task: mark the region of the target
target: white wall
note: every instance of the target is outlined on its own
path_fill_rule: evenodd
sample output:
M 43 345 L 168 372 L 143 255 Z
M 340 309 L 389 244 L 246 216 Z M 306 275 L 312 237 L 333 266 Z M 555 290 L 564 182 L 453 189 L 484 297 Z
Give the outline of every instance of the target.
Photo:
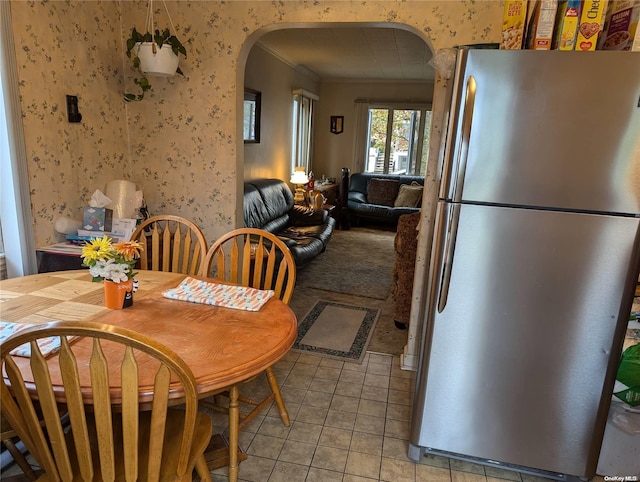
M 314 80 L 297 71 L 292 67 L 257 45 L 249 52 L 245 72 L 245 87 L 260 91 L 262 95 L 262 106 L 260 144 L 244 144 L 244 179 L 267 178 L 275 178 L 286 180 L 290 178 L 292 118 L 292 89 L 301 88 L 317 93 L 318 85 Z
M 353 157 L 355 134 L 356 99 L 369 99 L 373 100 L 431 102 L 433 98 L 433 84 L 426 82 L 349 82 L 325 81 L 320 84 L 320 99 L 316 118 L 313 169 L 316 178 L 320 178 L 323 174 L 327 177 L 334 177 L 339 181 L 342 167 L 348 167 L 354 174 L 354 161 Z M 344 132 L 340 134 L 332 134 L 329 129 L 330 125 L 330 116 L 344 116 Z

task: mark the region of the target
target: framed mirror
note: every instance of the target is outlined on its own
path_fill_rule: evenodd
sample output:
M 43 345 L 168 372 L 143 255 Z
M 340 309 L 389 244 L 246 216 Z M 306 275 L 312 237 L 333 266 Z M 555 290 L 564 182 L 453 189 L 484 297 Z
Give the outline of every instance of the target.
M 243 133 L 244 143 L 260 143 L 260 128 L 261 106 L 261 93 L 251 89 L 245 88 L 244 95 L 244 114 Z

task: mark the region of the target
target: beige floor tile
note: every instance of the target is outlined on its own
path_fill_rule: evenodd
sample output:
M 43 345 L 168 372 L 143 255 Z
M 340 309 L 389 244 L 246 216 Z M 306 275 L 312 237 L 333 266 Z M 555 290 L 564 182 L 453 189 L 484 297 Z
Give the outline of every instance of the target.
M 318 369 L 318 365 L 311 365 L 304 363 L 296 363 L 291 370 L 290 375 L 305 376 L 314 377 Z
M 369 482 L 374 481 L 376 482 L 380 479 L 376 478 L 368 478 L 350 474 L 345 474 L 343 479 L 343 482 Z
M 379 478 L 381 462 L 381 457 L 357 452 L 349 451 L 345 471 L 346 474 L 358 475 L 359 476 L 371 478 Z
M 409 421 L 411 416 L 411 407 L 407 405 L 389 404 L 387 407 L 386 417 L 389 419 L 404 421 Z
M 347 450 L 349 449 L 353 432 L 350 430 L 332 427 L 324 426 L 318 444 L 321 445 Z
M 303 363 L 317 366 L 319 365 L 321 360 L 322 360 L 322 357 L 317 355 L 311 354 L 303 353 L 297 358 L 297 363 Z
M 277 459 L 279 455 L 285 440 L 280 438 L 256 434 L 253 439 L 247 450 L 247 455 L 273 459 Z M 252 457 L 249 457 L 250 460 Z
M 342 371 L 342 368 L 327 367 L 321 365 L 318 369 L 315 375 L 316 378 L 331 380 L 337 381 L 339 378 Z
M 372 455 L 381 456 L 382 454 L 383 440 L 382 436 L 359 432 L 354 431 L 351 440 L 350 451 L 358 452 Z
M 389 388 L 393 390 L 398 390 L 410 392 L 411 390 L 411 379 L 405 379 L 392 377 L 390 381 Z
M 389 390 L 378 387 L 363 386 L 361 391 L 360 398 L 377 401 L 386 402 L 388 399 L 389 394 Z
M 307 443 L 291 440 L 286 440 L 280 453 L 278 460 L 308 466 L 310 465 L 314 455 L 316 447 L 316 443 Z
M 330 407 L 331 410 L 337 410 L 341 411 L 357 413 L 358 411 L 358 407 L 360 402 L 360 398 L 354 397 L 349 397 L 341 395 L 334 395 Z
M 287 439 L 295 441 L 306 442 L 317 444 L 322 432 L 322 425 L 310 424 L 304 422 L 296 421 L 291 426 Z
M 399 460 L 410 461 L 408 454 L 408 441 L 391 437 L 385 436 L 383 439 L 383 457 L 398 459 Z
M 340 376 L 339 381 L 342 382 L 346 382 L 354 384 L 358 384 L 362 385 L 364 382 L 366 376 L 365 372 L 354 371 L 350 371 L 343 369 Z
M 329 409 L 324 426 L 328 427 L 332 427 L 350 430 L 353 430 L 355 423 L 357 414 L 353 412 L 348 412 L 337 410 Z
M 378 417 L 385 417 L 387 408 L 387 404 L 386 402 L 371 400 L 361 399 L 358 408 L 358 413 L 360 414 L 373 416 Z
M 301 422 L 317 424 L 321 425 L 324 424 L 325 420 L 328 410 L 323 408 L 315 407 L 311 407 L 303 405 L 300 409 L 297 416 L 296 420 Z
M 382 417 L 376 417 L 362 414 L 358 414 L 355 421 L 354 430 L 361 432 L 365 432 L 370 434 L 379 435 L 384 435 L 385 425 L 385 419 Z
M 416 482 L 451 482 L 451 474 L 449 468 L 434 467 L 436 466 L 416 464 Z
M 310 467 L 308 473 L 307 477 L 306 482 L 342 482 L 343 478 L 342 472 L 336 472 L 318 468 L 314 467 Z
M 369 373 L 366 373 L 364 380 L 364 385 L 367 386 L 377 387 L 386 389 L 389 388 L 390 376 L 377 375 Z
M 313 377 L 305 375 L 298 375 L 291 373 L 283 383 L 283 387 L 288 387 L 306 390 L 308 389 L 313 379 Z
M 257 432 L 260 435 L 276 437 L 284 439 L 286 438 L 290 431 L 290 427 L 285 426 L 280 418 L 270 417 L 266 417 Z
M 450 469 L 450 461 L 447 457 L 438 456 L 430 454 L 425 454 L 418 463 L 424 465 L 434 466 L 436 467 Z
M 366 361 L 361 362 L 363 363 L 351 362 L 345 362 L 343 368 L 344 371 L 362 372 L 366 372 L 368 366 L 368 362 Z
M 292 403 L 301 404 L 304 400 L 307 393 L 306 389 L 299 388 L 283 385 L 281 388 L 281 393 L 286 405 L 287 404 Z
M 277 461 L 268 480 L 270 482 L 305 482 L 309 468 L 308 466 L 281 461 Z
M 238 474 L 238 478 L 243 481 L 258 482 L 263 482 L 267 481 L 277 460 L 273 460 L 256 456 L 252 456 L 240 464 Z M 227 474 L 227 469 L 226 467 L 222 469 L 222 473 Z
M 316 391 L 308 391 L 304 398 L 303 405 L 317 407 L 326 409 L 330 407 L 332 400 L 334 396 L 333 393 L 320 392 Z
M 322 358 L 319 364 L 320 367 L 325 367 L 342 369 L 345 364 L 346 363 L 340 360 L 330 358 L 322 357 Z
M 325 446 L 317 446 L 312 462 L 310 466 L 333 471 L 344 472 L 348 452 L 342 449 Z
M 388 403 L 399 404 L 409 406 L 411 406 L 413 402 L 413 398 L 410 392 L 405 390 L 389 389 Z
M 368 362 L 369 360 L 369 364 L 380 364 L 384 365 L 391 366 L 393 361 L 394 356 L 386 354 L 381 354 L 371 353 L 370 352 Z
M 466 472 L 463 472 L 451 470 L 451 482 L 486 482 L 486 476 L 483 474 L 478 474 Z
M 409 439 L 410 426 L 408 421 L 386 419 L 385 423 L 384 434 L 391 437 L 405 439 Z
M 309 386 L 309 390 L 318 392 L 329 393 L 333 394 L 335 392 L 337 381 L 333 380 L 323 379 L 315 377 Z
M 336 387 L 335 394 L 356 397 L 360 397 L 362 392 L 363 387 L 361 383 L 354 383 L 347 381 L 339 381 Z
M 285 407 L 289 416 L 291 422 L 296 419 L 300 408 L 300 404 L 292 403 L 287 403 L 285 400 Z M 271 406 L 266 412 L 263 412 L 267 417 L 278 418 L 280 419 L 280 415 L 278 406 L 273 402 Z
M 370 362 L 367 368 L 367 373 L 370 374 L 389 376 L 391 372 L 391 364 L 379 364 Z
M 414 482 L 416 477 L 416 464 L 406 461 L 388 458 L 383 457 L 381 463 L 380 480 L 387 482 Z

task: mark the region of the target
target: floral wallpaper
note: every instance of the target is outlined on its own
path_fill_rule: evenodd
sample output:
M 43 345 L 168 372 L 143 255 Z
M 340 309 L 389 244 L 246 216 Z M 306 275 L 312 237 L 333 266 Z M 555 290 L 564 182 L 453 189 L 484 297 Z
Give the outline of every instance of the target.
M 134 73 L 123 47 L 132 27 L 144 28 L 146 1 L 10 0 L 25 136 L 35 240 L 37 247 L 61 240 L 52 227 L 57 216 L 80 219 L 82 209 L 95 189 L 103 190 L 110 179 L 132 180 L 143 193 L 152 214 L 177 214 L 191 219 L 201 225 L 209 243 L 235 226 L 242 215 L 241 201 L 243 149 L 238 91 L 242 93 L 244 66 L 250 48 L 263 33 L 276 28 L 304 24 L 355 22 L 388 23 L 406 26 L 423 37 L 434 51 L 457 44 L 499 41 L 503 1 L 452 0 L 436 1 L 407 0 L 313 1 L 290 0 L 272 1 L 166 1 L 176 31 L 188 50 L 188 57 L 180 62 L 184 77 L 150 78 L 153 89 L 142 102 L 124 103 L 122 93 L 135 90 Z M 67 95 L 78 95 L 82 123 L 68 123 L 65 99 Z M 170 24 L 159 1 L 154 15 L 161 29 Z

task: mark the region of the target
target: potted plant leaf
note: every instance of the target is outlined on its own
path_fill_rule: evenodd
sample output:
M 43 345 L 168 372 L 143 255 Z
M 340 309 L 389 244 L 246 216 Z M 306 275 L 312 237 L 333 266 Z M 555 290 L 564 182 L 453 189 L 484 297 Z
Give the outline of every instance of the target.
M 132 30 L 131 35 L 126 42 L 126 55 L 133 60 L 133 66 L 141 76 L 134 78 L 134 83 L 140 87 L 142 92 L 138 94 L 125 93 L 123 98 L 127 101 L 139 101 L 143 99 L 145 92 L 152 88 L 147 77 L 152 76 L 169 77 L 176 74 L 184 75 L 179 66 L 179 53 L 186 58 L 187 54 L 185 48 L 175 35 L 167 27 L 162 31 L 154 27 L 153 12 L 153 0 L 149 0 L 147 16 L 147 30 L 144 34 L 137 31 L 135 26 Z M 173 25 L 169 16 L 173 30 Z

